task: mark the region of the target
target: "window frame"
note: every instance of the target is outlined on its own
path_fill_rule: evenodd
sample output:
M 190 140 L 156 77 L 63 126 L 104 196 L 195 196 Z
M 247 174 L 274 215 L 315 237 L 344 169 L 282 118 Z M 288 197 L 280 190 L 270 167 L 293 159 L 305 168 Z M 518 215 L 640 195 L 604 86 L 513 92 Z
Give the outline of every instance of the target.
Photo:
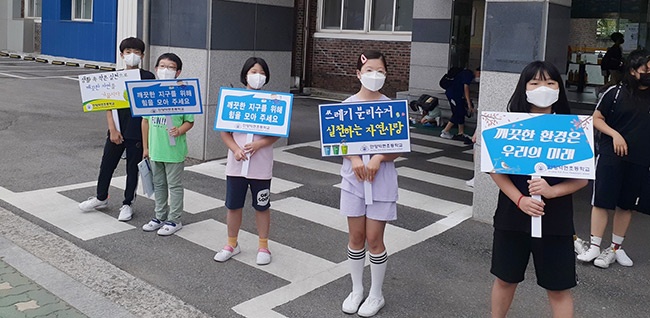
M 75 21 L 88 22 L 92 22 L 93 20 L 94 6 L 94 2 L 95 1 L 91 0 L 90 7 L 90 17 L 88 18 L 84 18 L 83 15 L 85 11 L 86 5 L 88 4 L 88 0 L 72 0 L 71 11 L 71 20 Z M 76 14 L 76 9 L 78 4 L 81 5 L 81 17 L 77 17 Z
M 390 31 L 382 30 L 371 30 L 372 18 L 372 8 L 374 0 L 364 0 L 364 16 L 363 29 L 359 30 L 343 29 L 343 18 L 345 14 L 345 0 L 341 0 L 341 8 L 339 20 L 339 25 L 338 29 L 333 29 L 323 28 L 323 17 L 325 0 L 318 0 L 317 17 L 317 32 L 320 36 L 318 37 L 326 37 L 326 34 L 349 34 L 351 38 L 358 39 L 359 37 L 364 38 L 381 37 L 397 38 L 406 41 L 406 37 L 411 38 L 412 31 L 396 31 L 395 26 L 397 11 L 396 9 L 398 0 L 393 0 L 392 25 Z
M 27 19 L 32 19 L 36 21 L 36 22 L 40 22 L 42 18 L 42 0 L 25 0 L 24 3 L 24 18 Z M 32 11 L 37 12 L 36 8 L 38 7 L 39 6 L 41 7 L 41 15 L 39 16 L 33 16 L 29 15 L 30 11 Z M 37 2 L 38 3 L 40 4 L 37 6 Z

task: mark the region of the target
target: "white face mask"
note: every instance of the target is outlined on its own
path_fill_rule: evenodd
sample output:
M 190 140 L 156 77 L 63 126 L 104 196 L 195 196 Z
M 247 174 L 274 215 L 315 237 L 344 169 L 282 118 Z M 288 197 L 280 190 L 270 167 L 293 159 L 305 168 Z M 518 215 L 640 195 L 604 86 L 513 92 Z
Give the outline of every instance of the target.
M 546 86 L 541 86 L 533 90 L 526 91 L 527 99 L 528 102 L 536 106 L 541 108 L 545 108 L 549 107 L 558 100 L 559 96 L 559 89 L 552 89 Z
M 262 88 L 265 85 L 266 81 L 266 76 L 259 73 L 254 73 L 256 74 L 248 74 L 247 77 L 247 82 L 250 87 L 257 90 Z
M 171 70 L 166 68 L 158 68 L 156 72 L 158 79 L 174 79 L 176 76 L 176 71 Z
M 362 85 L 367 89 L 374 92 L 379 90 L 383 87 L 386 77 L 384 74 L 377 71 L 371 71 L 373 72 L 368 72 L 361 74 L 360 80 Z
M 134 53 L 124 54 L 124 61 L 126 65 L 132 67 L 137 66 L 140 64 L 141 58 L 140 56 Z

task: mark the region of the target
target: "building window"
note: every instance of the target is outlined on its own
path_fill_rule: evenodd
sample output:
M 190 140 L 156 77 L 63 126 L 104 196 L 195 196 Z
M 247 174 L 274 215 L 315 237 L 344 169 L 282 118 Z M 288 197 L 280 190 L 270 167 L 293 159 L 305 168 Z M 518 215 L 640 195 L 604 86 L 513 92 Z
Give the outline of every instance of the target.
M 42 18 L 42 11 L 41 0 L 25 0 L 25 11 L 24 9 L 25 14 L 25 18 L 38 19 Z
M 72 0 L 72 14 L 73 20 L 84 20 L 91 21 L 92 19 L 93 0 Z
M 321 0 L 320 8 L 321 16 L 320 30 L 326 30 L 373 32 L 408 32 L 412 31 L 413 0 Z

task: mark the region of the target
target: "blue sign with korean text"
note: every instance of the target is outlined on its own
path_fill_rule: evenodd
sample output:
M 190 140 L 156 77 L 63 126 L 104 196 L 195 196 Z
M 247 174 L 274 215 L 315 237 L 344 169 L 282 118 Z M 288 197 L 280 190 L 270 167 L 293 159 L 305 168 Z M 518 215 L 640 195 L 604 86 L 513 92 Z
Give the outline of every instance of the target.
M 130 81 L 126 82 L 127 91 L 131 107 L 132 116 L 136 117 L 140 116 L 161 115 L 190 114 L 203 114 L 199 83 L 199 79 L 174 79 L 172 80 L 162 80 Z
M 481 172 L 487 172 L 509 174 L 548 176 L 568 178 L 595 179 L 593 140 L 593 118 L 589 116 L 544 114 L 492 112 L 481 112 L 482 137 L 481 158 Z
M 407 102 L 403 100 L 380 101 L 347 103 L 319 105 L 319 110 L 321 141 L 321 152 L 323 156 L 358 155 L 382 153 L 391 153 L 410 152 L 410 140 Z
M 221 87 L 219 95 L 219 101 L 217 107 L 214 130 L 248 133 L 273 136 L 287 137 L 289 133 L 293 96 L 294 95 L 286 93 Z

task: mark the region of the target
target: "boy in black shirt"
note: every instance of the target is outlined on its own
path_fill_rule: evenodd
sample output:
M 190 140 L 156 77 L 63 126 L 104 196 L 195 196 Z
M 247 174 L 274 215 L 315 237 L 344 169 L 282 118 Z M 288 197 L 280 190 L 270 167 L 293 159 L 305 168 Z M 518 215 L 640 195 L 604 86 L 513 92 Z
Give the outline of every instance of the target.
M 123 203 L 118 217 L 119 221 L 130 221 L 133 213 L 132 203 L 134 202 L 138 179 L 138 169 L 137 165 L 142 159 L 143 154 L 141 128 L 141 117 L 131 117 L 131 109 L 120 109 L 105 112 L 108 125 L 107 137 L 101 162 L 96 195 L 79 204 L 80 209 L 87 212 L 107 207 L 108 191 L 113 174 L 121 158 L 122 153 L 126 150 L 126 167 L 127 177 Z M 126 65 L 126 69 L 138 69 L 145 47 L 144 42 L 137 38 L 131 37 L 123 40 L 120 44 L 120 54 Z M 154 73 L 140 69 L 140 79 L 155 79 Z M 119 121 L 119 130 L 114 120 L 116 116 Z

